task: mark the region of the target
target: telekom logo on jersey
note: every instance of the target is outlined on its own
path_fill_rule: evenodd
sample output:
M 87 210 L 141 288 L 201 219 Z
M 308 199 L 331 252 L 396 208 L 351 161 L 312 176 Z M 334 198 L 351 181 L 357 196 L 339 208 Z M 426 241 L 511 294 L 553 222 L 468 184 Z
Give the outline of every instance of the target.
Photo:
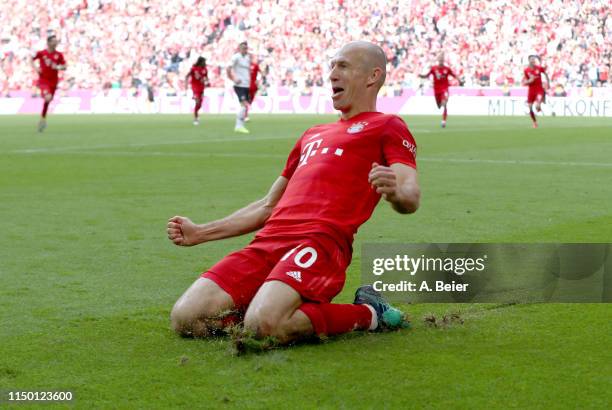
M 298 167 L 308 164 L 308 159 L 318 154 L 323 155 L 331 155 L 329 147 L 321 147 L 323 140 L 322 138 L 318 139 L 314 139 L 320 136 L 320 132 L 309 137 L 307 141 L 309 141 L 304 145 L 302 150 Z M 336 148 L 332 155 L 342 156 L 343 152 L 343 148 Z

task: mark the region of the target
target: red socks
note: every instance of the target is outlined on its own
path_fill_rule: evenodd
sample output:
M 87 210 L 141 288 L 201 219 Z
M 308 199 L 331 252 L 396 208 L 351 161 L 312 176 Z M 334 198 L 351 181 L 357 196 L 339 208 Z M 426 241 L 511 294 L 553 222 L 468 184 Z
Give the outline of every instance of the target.
M 220 319 L 221 328 L 225 329 L 226 328 L 240 324 L 243 320 L 243 318 L 240 314 L 233 312 L 231 312 Z
M 531 108 L 529 114 L 533 122 L 536 122 L 536 119 L 535 114 Z
M 308 316 L 313 326 L 316 335 L 335 335 L 350 332 L 354 330 L 368 330 L 372 321 L 372 311 L 366 305 L 348 304 L 314 303 L 303 303 L 299 309 Z
M 445 107 L 443 111 L 443 118 L 442 116 L 443 121 L 446 121 L 447 117 L 447 108 Z
M 197 101 L 195 105 L 194 112 L 194 116 L 197 120 L 198 117 L 198 113 L 202 105 L 202 101 Z
M 46 102 L 45 100 L 43 107 L 42 114 L 42 118 L 46 118 L 47 113 L 50 102 Z

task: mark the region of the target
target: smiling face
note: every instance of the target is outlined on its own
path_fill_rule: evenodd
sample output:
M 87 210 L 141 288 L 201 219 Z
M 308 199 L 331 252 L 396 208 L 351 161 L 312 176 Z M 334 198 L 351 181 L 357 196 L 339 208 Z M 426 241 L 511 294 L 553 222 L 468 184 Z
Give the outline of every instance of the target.
M 331 82 L 332 90 L 332 97 L 334 108 L 343 112 L 349 110 L 355 100 L 363 96 L 365 89 L 365 81 L 367 76 L 358 61 L 355 51 L 346 51 L 342 49 L 332 59 L 330 63 L 331 72 L 329 77 Z
M 330 63 L 331 70 L 329 77 L 332 88 L 332 99 L 334 108 L 344 113 L 352 112 L 356 107 L 365 106 L 375 101 L 377 92 L 384 81 L 384 52 L 381 57 L 382 50 L 369 43 L 355 42 L 346 45 L 333 57 Z

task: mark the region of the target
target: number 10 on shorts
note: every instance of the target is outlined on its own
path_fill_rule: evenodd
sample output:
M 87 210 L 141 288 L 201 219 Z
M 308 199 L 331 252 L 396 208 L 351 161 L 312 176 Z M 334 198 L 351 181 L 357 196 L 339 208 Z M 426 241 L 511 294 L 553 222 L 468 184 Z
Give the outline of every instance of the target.
M 294 263 L 301 268 L 308 268 L 313 265 L 316 261 L 318 255 L 316 250 L 311 247 L 305 247 L 298 252 L 294 257 Z M 300 248 L 304 245 L 300 244 L 286 253 L 281 259 L 281 261 L 285 261 Z

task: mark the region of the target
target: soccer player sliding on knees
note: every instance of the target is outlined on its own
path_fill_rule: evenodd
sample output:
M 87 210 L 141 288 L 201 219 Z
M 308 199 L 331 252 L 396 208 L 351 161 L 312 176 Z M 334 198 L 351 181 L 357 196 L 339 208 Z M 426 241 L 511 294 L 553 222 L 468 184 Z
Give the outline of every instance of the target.
M 167 237 L 178 246 L 191 246 L 244 234 L 260 229 L 251 243 L 243 249 L 230 254 L 205 271 L 177 301 L 171 312 L 172 326 L 180 335 L 202 337 L 243 319 L 244 330 L 259 339 L 272 337 L 282 345 L 311 336 L 335 335 L 349 332 L 400 328 L 407 325 L 404 314 L 390 305 L 369 285 L 357 289 L 353 304 L 335 304 L 330 302 L 344 287 L 346 270 L 351 260 L 353 238 L 359 226 L 369 219 L 382 196 L 400 214 L 410 214 L 418 209 L 420 196 L 416 167 L 416 144 L 404 121 L 397 116 L 376 112 L 376 97 L 385 80 L 386 59 L 383 50 L 375 44 L 360 41 L 346 44 L 331 60 L 330 78 L 334 108 L 341 112 L 341 119 L 334 123 L 317 125 L 305 131 L 293 147 L 283 170 L 264 197 L 222 219 L 196 225 L 188 218 L 177 215 L 167 223 Z M 227 315 L 228 310 L 238 314 Z

